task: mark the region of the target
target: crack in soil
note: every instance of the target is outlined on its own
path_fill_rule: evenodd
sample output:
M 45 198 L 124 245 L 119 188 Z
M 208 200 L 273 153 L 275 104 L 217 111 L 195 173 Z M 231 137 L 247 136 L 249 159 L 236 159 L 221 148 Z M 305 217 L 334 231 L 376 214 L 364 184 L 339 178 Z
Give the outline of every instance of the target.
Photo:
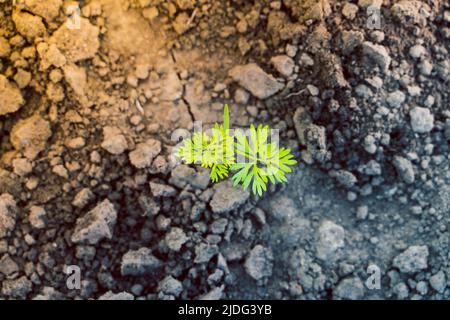
M 191 121 L 194 122 L 195 120 L 195 118 L 193 113 L 191 109 L 191 105 L 190 104 L 185 97 L 186 89 L 186 84 L 183 84 L 183 89 L 181 99 L 186 105 L 191 118 Z M 175 64 L 177 63 L 177 60 L 174 53 L 172 49 L 170 49 L 169 52 L 172 59 Z M 177 76 L 180 81 L 182 81 L 182 78 L 179 71 L 176 71 Z

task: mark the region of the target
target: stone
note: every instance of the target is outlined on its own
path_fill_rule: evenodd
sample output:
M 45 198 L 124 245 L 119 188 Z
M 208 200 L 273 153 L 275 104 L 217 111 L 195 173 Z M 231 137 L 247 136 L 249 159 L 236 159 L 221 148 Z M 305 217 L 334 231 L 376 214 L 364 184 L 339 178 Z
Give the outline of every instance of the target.
M 393 263 L 394 267 L 397 267 L 401 272 L 406 273 L 416 273 L 427 268 L 428 266 L 428 256 L 429 254 L 428 247 L 425 245 L 421 246 L 411 246 L 406 250 L 394 258 Z
M 177 166 L 172 170 L 171 174 L 170 183 L 180 188 L 184 188 L 193 178 L 196 174 L 196 170 L 192 168 L 187 165 L 182 164 Z
M 439 293 L 443 293 L 445 290 L 447 285 L 447 281 L 445 273 L 441 270 L 440 271 L 430 277 L 429 282 L 432 288 Z
M 450 23 L 450 10 L 446 10 L 443 15 L 444 22 L 445 21 L 448 23 Z
M 359 97 L 367 99 L 373 96 L 373 93 L 371 89 L 367 86 L 363 84 L 361 84 L 357 86 L 356 85 L 355 92 L 357 95 Z
M 244 37 L 240 37 L 238 40 L 238 47 L 240 52 L 242 56 L 244 56 L 249 52 L 251 48 L 251 45 L 248 40 Z
M 416 290 L 419 294 L 423 296 L 427 294 L 428 292 L 428 284 L 424 281 L 419 281 L 416 286 Z
M 43 22 L 41 17 L 36 16 L 29 13 L 17 10 L 14 10 L 12 16 L 15 25 L 18 32 L 27 39 L 32 42 L 35 38 L 44 36 L 46 32 L 46 28 Z
M 419 69 L 421 74 L 425 76 L 430 76 L 432 73 L 434 67 L 433 63 L 428 60 L 423 60 L 419 65 Z
M 257 280 L 261 280 L 261 279 L 270 277 L 272 275 L 273 265 L 273 254 L 271 250 L 260 245 L 256 245 L 250 252 L 245 261 L 244 267 L 246 271 L 253 279 Z
M 403 23 L 411 21 L 414 23 L 422 24 L 422 25 L 426 23 L 426 19 L 430 14 L 431 11 L 429 6 L 425 2 L 416 0 L 400 0 L 392 5 L 391 10 L 393 16 Z
M 223 284 L 222 286 L 214 288 L 207 293 L 199 297 L 198 300 L 207 300 L 216 301 L 221 299 L 222 297 L 225 286 Z
M 396 169 L 397 173 L 400 177 L 405 183 L 410 184 L 414 182 L 415 180 L 415 175 L 413 167 L 411 161 L 403 157 L 398 156 L 394 156 L 393 160 L 393 164 Z
M 43 301 L 54 300 L 64 300 L 65 296 L 60 292 L 56 290 L 52 287 L 43 287 L 40 293 L 31 299 L 34 300 L 39 300 Z
M 337 180 L 339 184 L 346 188 L 350 188 L 356 184 L 357 183 L 357 179 L 355 175 L 352 173 L 348 171 L 344 170 L 340 170 L 335 173 L 335 175 Z
M 319 238 L 316 247 L 317 257 L 323 260 L 334 260 L 336 251 L 340 248 L 344 247 L 345 243 L 345 231 L 343 227 L 338 225 L 331 221 L 327 220 L 320 225 L 318 232 L 319 232 Z
M 237 82 L 254 96 L 260 99 L 265 99 L 273 95 L 283 89 L 284 85 L 277 81 L 273 76 L 268 74 L 263 70 L 255 63 L 251 63 L 246 65 L 241 65 L 233 67 L 229 72 L 229 76 L 235 81 Z
M 0 273 L 6 276 L 9 276 L 14 274 L 18 272 L 19 271 L 19 267 L 15 261 L 7 254 L 5 254 L 0 260 Z
M 14 280 L 6 280 L 2 282 L 2 295 L 17 299 L 25 299 L 27 296 L 32 290 L 32 281 L 28 280 L 26 276 L 23 276 L 19 278 Z
M 153 20 L 158 17 L 159 13 L 159 12 L 158 8 L 154 7 L 149 7 L 151 8 L 145 8 L 142 12 L 142 13 L 144 17 L 145 18 L 151 22 Z
M 228 224 L 228 219 L 224 218 L 219 218 L 221 219 L 216 220 L 211 224 L 210 228 L 212 233 L 215 234 L 223 234 L 226 230 L 226 228 Z
M 405 102 L 406 98 L 405 94 L 402 91 L 398 90 L 390 93 L 389 94 L 387 98 L 386 101 L 390 107 L 394 108 L 398 108 Z
M 377 147 L 375 143 L 375 139 L 372 135 L 368 135 L 364 138 L 363 145 L 364 149 L 370 154 L 375 154 L 377 149 Z
M 375 30 L 369 34 L 372 40 L 376 43 L 380 44 L 381 43 L 385 40 L 385 33 L 383 31 Z
M 176 0 L 176 2 L 178 6 L 181 10 L 186 10 L 193 9 L 195 7 L 196 1 L 194 0 Z
M 415 45 L 410 48 L 409 53 L 410 56 L 415 59 L 419 59 L 427 55 L 427 50 L 421 45 Z
M 86 144 L 86 142 L 84 138 L 82 137 L 77 137 L 72 139 L 71 139 L 66 142 L 66 146 L 71 149 L 78 150 L 83 148 Z
M 247 91 L 242 88 L 237 88 L 234 95 L 234 99 L 236 103 L 240 104 L 245 105 L 248 103 L 250 96 L 250 95 Z M 257 113 L 257 110 L 256 111 Z
M 306 85 L 308 86 L 306 87 L 308 91 L 311 96 L 318 96 L 320 92 L 318 88 L 316 86 L 312 85 L 308 84 L 310 85 Z
M 147 167 L 151 166 L 152 162 L 161 151 L 161 142 L 154 139 L 150 139 L 143 143 L 139 143 L 136 147 L 136 149 L 129 153 L 129 158 L 132 165 L 139 169 L 147 168 Z
M 63 78 L 63 74 L 61 70 L 59 69 L 52 69 L 54 70 L 50 71 L 49 78 L 54 84 L 59 83 Z M 72 122 L 76 122 L 81 123 L 82 121 L 81 116 L 74 110 L 69 110 L 67 114 L 66 115 L 67 118 L 73 118 Z
M 152 193 L 154 197 L 170 197 L 176 195 L 176 189 L 168 185 L 160 183 L 152 182 L 150 182 L 150 188 Z
M 343 46 L 342 50 L 344 55 L 348 55 L 350 54 L 363 43 L 364 39 L 364 35 L 362 32 L 353 30 L 351 31 L 343 31 L 342 36 L 341 35 L 342 39 Z
M 152 0 L 138 0 L 138 2 L 141 8 L 144 8 L 150 6 L 150 5 L 152 2 Z
M 359 0 L 358 2 L 358 6 L 362 8 L 366 9 L 370 7 L 375 7 L 380 8 L 383 3 L 383 0 Z
M 81 209 L 85 207 L 90 201 L 94 199 L 95 196 L 89 188 L 83 188 L 77 193 L 72 202 L 72 205 L 76 207 Z
M 11 143 L 15 149 L 22 152 L 24 156 L 30 160 L 34 160 L 38 155 L 41 152 L 45 149 L 47 141 L 51 136 L 52 132 L 50 127 L 50 123 L 37 114 L 28 118 L 19 121 L 13 126 L 10 137 Z
M 302 145 L 306 145 L 307 141 L 306 140 L 306 132 L 309 126 L 313 124 L 312 119 L 306 109 L 302 107 L 298 107 L 295 112 L 294 115 L 293 120 L 299 141 Z
M 46 70 L 53 66 L 57 68 L 59 68 L 63 67 L 66 63 L 67 62 L 66 58 L 58 48 L 55 44 L 51 44 L 47 47 L 43 46 L 44 47 L 38 47 L 38 51 L 41 59 L 40 63 L 40 67 L 42 70 Z
M 33 165 L 32 164 L 28 159 L 24 158 L 17 158 L 12 161 L 12 164 L 14 173 L 18 175 L 23 177 L 31 173 L 33 169 Z
M 348 278 L 341 280 L 333 292 L 335 296 L 341 299 L 352 300 L 359 300 L 363 298 L 364 294 L 364 285 L 359 277 L 351 277 L 353 278 Z
M 292 58 L 296 58 L 294 57 L 296 56 L 298 51 L 298 47 L 294 45 L 290 44 L 287 44 L 285 49 L 286 55 Z
M 53 20 L 58 17 L 64 0 L 48 0 L 44 1 L 40 0 L 17 0 L 17 7 L 21 9 L 25 9 L 27 11 L 39 16 L 43 18 L 48 22 L 54 21 Z
M 358 6 L 352 3 L 346 2 L 343 7 L 342 10 L 342 12 L 343 16 L 350 20 L 354 20 L 359 9 Z
M 431 113 L 429 109 L 420 107 L 413 107 L 409 113 L 411 120 L 411 126 L 414 132 L 421 133 L 428 133 L 433 129 L 434 125 L 434 115 L 432 114 Z
M 109 291 L 99 297 L 98 300 L 114 300 L 118 301 L 127 300 L 134 300 L 134 296 L 131 294 L 127 292 L 114 293 L 111 291 Z
M 107 199 L 106 199 L 98 205 L 84 216 L 77 219 L 76 226 L 71 238 L 72 242 L 77 243 L 97 244 L 101 239 L 112 239 L 113 231 L 117 218 L 117 212 L 115 209 L 113 204 Z
M 131 287 L 131 293 L 135 296 L 140 296 L 142 293 L 144 289 L 143 285 L 139 284 L 136 284 Z
M 163 280 L 162 279 L 158 285 L 158 291 L 163 293 L 166 295 L 170 295 L 175 297 L 179 297 L 183 290 L 183 288 L 182 283 L 178 280 L 169 275 L 170 276 L 166 276 Z
M 1 116 L 18 111 L 23 104 L 24 104 L 24 100 L 20 91 L 18 87 L 14 84 L 9 81 L 4 75 L 0 74 L 0 116 Z
M 439 78 L 445 81 L 449 78 L 450 74 L 450 62 L 447 60 L 442 60 L 444 61 L 437 62 L 435 69 Z
M 327 18 L 331 14 L 332 10 L 330 4 L 328 0 L 321 1 L 311 0 L 300 1 L 294 0 L 295 1 L 289 0 L 291 1 L 283 1 L 284 5 L 285 5 L 291 10 L 294 17 L 297 18 L 299 23 L 305 24 L 309 21 L 320 21 Z
M 69 174 L 67 170 L 64 166 L 65 165 L 56 165 L 52 167 L 52 173 L 53 173 L 60 177 L 65 179 L 69 179 Z
M 279 56 L 272 57 L 270 61 L 277 71 L 282 75 L 286 77 L 290 77 L 294 71 L 295 64 L 293 59 L 286 55 L 277 55 Z
M 36 229 L 43 229 L 46 225 L 46 218 L 47 214 L 44 208 L 43 207 L 35 206 L 31 206 L 29 214 L 28 219 L 31 226 Z
M 214 194 L 210 203 L 211 208 L 214 213 L 224 213 L 229 212 L 238 208 L 247 201 L 250 196 L 250 194 L 247 190 L 243 190 L 239 188 L 235 188 L 230 181 L 223 181 L 213 186 Z
M 189 23 L 190 18 L 189 17 L 187 13 L 183 12 L 179 13 L 173 22 L 172 25 L 177 34 L 181 35 L 188 31 L 193 26 L 192 23 Z
M 69 62 L 76 62 L 92 58 L 96 55 L 100 47 L 99 38 L 99 27 L 92 25 L 88 19 L 82 17 L 79 19 L 80 23 L 80 28 L 68 28 L 66 24 L 62 24 L 60 28 L 53 33 L 49 41 L 50 44 L 55 44 L 64 55 Z
M 144 247 L 137 250 L 131 250 L 124 254 L 122 258 L 121 265 L 121 276 L 138 276 L 151 275 L 159 269 L 162 265 L 161 261 L 152 254 L 150 249 Z
M 152 197 L 148 197 L 144 195 L 142 195 L 138 198 L 138 202 L 140 207 L 143 211 L 142 215 L 145 216 L 154 216 L 158 214 L 160 210 L 160 206 L 158 204 Z
M 367 41 L 362 43 L 363 54 L 366 62 L 372 62 L 378 66 L 379 66 L 382 71 L 386 73 L 389 69 L 391 63 L 391 59 L 387 50 L 384 46 L 371 43 Z
M 195 252 L 195 256 L 194 263 L 198 264 L 205 263 L 209 262 L 213 256 L 214 257 L 219 251 L 217 245 L 213 245 L 204 243 L 201 243 L 196 246 L 194 250 Z
M 350 85 L 345 77 L 344 70 L 341 58 L 335 54 L 321 52 L 319 56 L 319 62 L 321 66 L 321 76 L 327 85 L 331 88 L 339 89 L 342 88 L 350 88 Z
M 22 187 L 17 182 L 17 176 L 16 176 L 9 171 L 0 168 L 0 195 L 3 193 L 8 193 L 16 195 L 16 194 L 20 194 L 22 191 Z
M 331 159 L 331 151 L 327 150 L 326 131 L 326 127 L 312 124 L 305 128 L 304 132 L 304 136 L 306 143 L 306 150 L 301 153 L 302 160 L 309 164 L 311 164 L 315 161 L 320 163 L 324 163 Z
M 408 287 L 405 283 L 401 282 L 400 282 L 393 287 L 393 291 L 399 300 L 400 299 L 405 299 L 408 297 L 409 293 L 409 289 Z
M 203 190 L 206 189 L 210 182 L 210 179 L 208 170 L 199 170 L 199 173 L 192 168 L 187 165 L 182 164 L 177 166 L 173 169 L 171 173 L 170 184 L 174 185 L 179 188 L 184 188 L 188 184 L 195 189 L 199 189 Z
M 1 36 L 0 37 L 0 58 L 5 58 L 9 56 L 11 52 L 11 48 L 9 43 L 7 39 Z
M 10 194 L 5 193 L 0 196 L 0 239 L 9 236 L 11 232 L 14 228 L 16 223 L 16 218 L 18 211 L 15 200 Z
M 14 76 L 14 80 L 16 83 L 19 89 L 23 89 L 27 87 L 30 83 L 32 79 L 32 77 L 31 73 L 20 68 L 20 70 L 19 68 Z
M 287 248 L 291 248 L 296 247 L 298 243 L 306 241 L 311 235 L 311 224 L 309 220 L 297 216 L 293 216 L 291 221 L 290 219 L 285 219 L 285 224 L 280 228 L 280 232 L 277 238 L 279 237 L 281 243 Z
M 170 231 L 166 235 L 164 239 L 164 241 L 167 246 L 170 250 L 178 252 L 181 249 L 182 245 L 186 243 L 189 239 L 181 228 L 176 227 L 172 227 Z
M 76 247 L 76 251 L 75 254 L 76 258 L 82 260 L 86 261 L 90 261 L 93 260 L 96 254 L 96 250 L 94 246 L 88 246 L 80 245 Z
M 143 80 L 147 79 L 149 75 L 149 66 L 145 64 L 139 64 L 136 66 L 135 75 L 138 79 Z
M 73 63 L 70 63 L 65 65 L 63 69 L 64 73 L 64 77 L 67 83 L 76 95 L 80 101 L 82 105 L 87 105 L 87 102 L 85 101 L 86 97 L 85 97 L 88 84 L 87 83 L 87 77 L 86 68 L 80 67 Z
M 121 132 L 120 128 L 107 126 L 103 128 L 103 141 L 101 147 L 107 151 L 111 154 L 116 155 L 121 155 L 124 151 L 128 149 L 128 143 L 125 137 Z
M 56 84 L 49 82 L 51 83 L 48 83 L 46 91 L 46 94 L 50 101 L 56 103 L 60 102 L 64 100 L 65 96 L 64 88 L 60 84 Z

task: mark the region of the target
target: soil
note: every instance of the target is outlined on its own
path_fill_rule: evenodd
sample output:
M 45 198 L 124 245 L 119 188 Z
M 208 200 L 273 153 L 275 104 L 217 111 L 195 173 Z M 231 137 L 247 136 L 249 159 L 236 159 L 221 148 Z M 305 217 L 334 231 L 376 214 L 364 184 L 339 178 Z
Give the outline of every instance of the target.
M 76 1 L 0 0 L 0 299 L 438 299 L 450 299 L 450 5 L 445 1 L 338 0 L 224 1 L 194 0 L 85 0 Z M 179 141 L 201 123 L 204 129 L 222 120 L 223 104 L 229 103 L 232 127 L 246 127 L 251 123 L 263 123 L 279 130 L 281 144 L 292 149 L 299 163 L 285 185 L 274 185 L 261 199 L 231 185 L 228 180 L 211 184 L 208 170 L 176 161 L 173 152 Z

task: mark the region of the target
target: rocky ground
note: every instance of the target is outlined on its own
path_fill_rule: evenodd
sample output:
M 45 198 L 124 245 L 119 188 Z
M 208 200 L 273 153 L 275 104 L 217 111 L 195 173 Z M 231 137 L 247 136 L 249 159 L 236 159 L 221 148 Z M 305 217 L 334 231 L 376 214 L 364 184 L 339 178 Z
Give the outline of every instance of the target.
M 447 1 L 338 0 L 224 1 L 194 0 L 16 0 L 0 0 L 0 299 L 450 299 L 450 6 Z M 280 130 L 282 144 L 293 149 L 299 162 L 287 185 L 274 187 L 260 200 L 226 182 L 211 185 L 207 170 L 174 162 L 173 152 L 181 132 L 192 131 L 195 120 L 206 126 L 221 119 L 223 103 L 229 103 L 234 127 L 264 122 Z M 80 267 L 81 289 L 68 287 L 67 266 Z

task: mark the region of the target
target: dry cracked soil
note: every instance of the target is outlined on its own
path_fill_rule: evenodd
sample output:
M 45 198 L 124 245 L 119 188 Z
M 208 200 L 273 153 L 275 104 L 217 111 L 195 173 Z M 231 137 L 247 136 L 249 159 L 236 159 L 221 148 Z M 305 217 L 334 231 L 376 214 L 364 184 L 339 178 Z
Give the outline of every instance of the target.
M 0 0 L 0 299 L 429 299 L 450 299 L 450 4 L 443 0 L 219 0 Z M 222 119 L 223 103 L 229 103 L 233 127 L 246 127 L 251 123 L 263 123 L 279 130 L 281 144 L 292 149 L 298 162 L 285 185 L 274 185 L 261 197 L 256 197 L 225 180 L 215 184 L 210 182 L 208 169 L 176 162 L 173 154 L 182 132 L 191 132 L 199 121 L 205 128 Z M 80 278 L 80 288 L 71 280 L 72 271 Z

